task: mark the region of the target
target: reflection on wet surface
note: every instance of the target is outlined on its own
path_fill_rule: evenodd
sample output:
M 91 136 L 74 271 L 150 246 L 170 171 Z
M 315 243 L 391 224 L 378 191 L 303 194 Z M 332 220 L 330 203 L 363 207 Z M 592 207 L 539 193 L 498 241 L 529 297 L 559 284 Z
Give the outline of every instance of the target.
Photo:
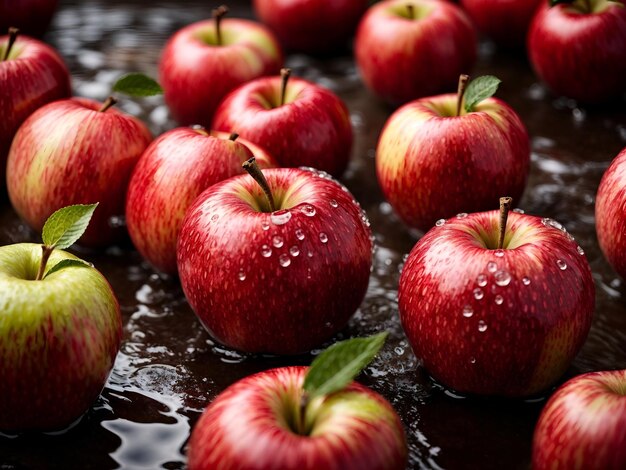
M 0 463 L 3 468 L 184 468 L 185 446 L 190 431 L 206 404 L 228 385 L 251 373 L 280 365 L 308 364 L 315 353 L 289 358 L 246 356 L 219 346 L 204 331 L 186 303 L 177 280 L 154 273 L 128 243 L 99 253 L 78 249 L 77 254 L 94 263 L 110 281 L 120 301 L 125 324 L 123 346 L 106 387 L 97 403 L 78 424 L 60 435 L 0 436 Z M 387 330 L 392 334 L 382 352 L 359 379 L 387 397 L 402 416 L 409 436 L 411 468 L 528 468 L 532 430 L 543 400 L 513 401 L 459 397 L 430 380 L 418 363 L 402 331 L 397 312 L 397 285 L 403 259 L 421 234 L 406 228 L 383 200 L 374 175 L 374 150 L 378 134 L 391 110 L 364 91 L 352 60 L 348 56 L 324 60 L 298 55 L 287 58 L 293 73 L 333 89 L 348 103 L 356 136 L 353 161 L 343 180 L 367 212 L 378 244 L 367 297 L 349 325 L 336 339 Z M 590 261 L 597 287 L 597 310 L 589 338 L 566 376 L 597 369 L 626 368 L 626 319 L 623 283 L 602 258 L 595 236 L 593 210 L 596 189 L 603 171 L 626 142 L 626 117 L 623 100 L 608 107 L 579 107 L 574 101 L 553 97 L 535 79 L 522 55 L 499 51 L 484 43 L 476 75 L 490 72 L 504 80 L 498 95 L 518 111 L 532 135 L 532 166 L 528 189 L 519 206 L 527 212 L 558 220 L 578 241 Z M 132 4 L 88 1 L 76 5 L 64 4 L 46 38 L 58 48 L 72 70 L 75 94 L 102 100 L 108 96 L 112 83 L 125 71 L 142 71 L 156 77 L 156 64 L 165 39 L 182 25 L 210 16 L 211 6 L 201 2 Z M 122 99 L 119 107 L 146 120 L 155 135 L 175 126 L 160 96 L 136 101 Z M 4 197 L 0 214 L 0 244 L 36 240 L 36 236 L 18 221 Z M 232 16 L 251 16 L 246 2 L 232 2 Z

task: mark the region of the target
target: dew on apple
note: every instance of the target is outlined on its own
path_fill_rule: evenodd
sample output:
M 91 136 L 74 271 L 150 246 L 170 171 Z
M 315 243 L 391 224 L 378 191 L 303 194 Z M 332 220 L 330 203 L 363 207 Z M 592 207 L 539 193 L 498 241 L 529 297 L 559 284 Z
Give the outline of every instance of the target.
M 560 270 L 562 270 L 562 271 L 567 269 L 567 265 L 563 260 L 559 259 L 556 262 L 556 263 Z
M 494 251 L 494 254 L 495 256 L 500 258 L 504 256 L 504 250 L 500 249 L 498 249 Z
M 291 247 L 289 251 L 291 255 L 291 256 L 296 257 L 300 254 L 300 251 L 298 247 L 294 245 L 294 246 Z
M 480 320 L 478 323 L 478 331 L 481 332 L 485 332 L 487 329 L 488 328 L 486 323 L 484 320 Z
M 487 263 L 487 269 L 490 273 L 494 273 L 498 270 L 496 262 L 491 261 Z
M 477 363 L 476 362 L 476 358 L 475 357 L 471 357 L 470 359 L 470 363 L 473 364 Z
M 480 300 L 484 297 L 484 292 L 479 288 L 475 288 L 473 292 L 474 297 L 475 299 Z
M 308 251 L 307 255 L 309 258 L 313 257 L 313 253 L 312 251 Z
M 511 212 L 514 212 L 519 214 L 523 214 L 526 212 L 523 209 L 519 208 L 515 208 L 511 210 L 513 211 Z
M 302 240 L 305 238 L 305 234 L 304 233 L 301 229 L 297 229 L 295 232 L 296 238 L 301 241 Z
M 261 225 L 262 229 L 265 231 L 269 230 L 270 226 L 270 225 L 267 221 L 263 221 Z
M 445 223 L 446 222 L 445 219 L 440 219 L 436 221 L 435 225 L 438 227 L 443 226 Z
M 271 256 L 272 252 L 272 249 L 267 245 L 262 245 L 261 249 L 261 253 L 263 257 L 267 258 Z
M 338 203 L 335 199 L 331 199 L 330 204 L 333 208 L 337 208 L 338 207 Z
M 274 225 L 283 225 L 288 222 L 291 218 L 292 215 L 290 211 L 288 210 L 283 209 L 272 213 L 270 216 L 270 219 Z
M 246 279 L 246 275 L 244 271 L 242 270 L 240 270 L 238 274 L 238 277 L 240 281 L 244 281 Z
M 279 248 L 283 246 L 284 242 L 283 238 L 281 236 L 277 235 L 275 235 L 272 239 L 272 243 L 274 247 Z
M 487 277 L 486 275 L 481 273 L 482 274 L 479 274 L 476 281 L 479 287 L 485 287 L 487 284 Z
M 462 213 L 458 213 L 456 216 L 457 219 L 462 219 L 467 217 L 468 215 L 468 214 L 464 212 Z
M 279 256 L 279 262 L 282 267 L 288 267 L 291 263 L 291 258 L 285 253 L 284 253 Z
M 564 226 L 555 220 L 550 218 L 544 218 L 543 217 L 542 222 L 544 226 L 553 228 L 561 231 L 566 232 Z
M 316 208 L 309 204 L 307 204 L 303 206 L 301 210 L 305 215 L 311 217 L 315 215 L 316 213 Z
M 494 301 L 497 305 L 502 305 L 504 301 L 503 297 L 499 294 L 495 296 Z
M 494 275 L 495 283 L 499 286 L 503 287 L 509 285 L 511 281 L 511 276 L 508 272 L 503 270 L 498 270 Z
M 328 235 L 322 232 L 319 235 L 320 241 L 323 243 L 327 243 L 328 241 Z
M 468 318 L 472 317 L 473 313 L 474 313 L 472 308 L 470 305 L 466 305 L 463 309 L 463 311 L 462 313 L 464 317 Z
M 522 280 L 522 283 L 526 286 L 530 285 L 531 282 L 530 278 L 526 277 L 525 276 Z
M 579 245 L 577 247 L 577 251 L 580 255 L 584 255 L 585 253 L 583 248 Z

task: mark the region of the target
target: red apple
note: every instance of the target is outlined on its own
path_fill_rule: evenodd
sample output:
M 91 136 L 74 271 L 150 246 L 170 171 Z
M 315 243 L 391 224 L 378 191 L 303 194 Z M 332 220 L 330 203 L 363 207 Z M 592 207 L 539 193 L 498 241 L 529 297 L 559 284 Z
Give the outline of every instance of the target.
M 109 107 L 114 101 L 109 99 L 105 104 L 82 98 L 73 98 L 48 104 L 31 115 L 18 130 L 9 154 L 7 168 L 7 188 L 11 202 L 18 215 L 35 230 L 40 231 L 46 219 L 58 208 L 73 204 L 100 202 L 99 208 L 80 243 L 87 246 L 101 246 L 113 243 L 124 233 L 121 221 L 124 213 L 125 196 L 131 173 L 137 161 L 151 140 L 150 132 L 140 120 Z
M 355 41 L 355 57 L 365 84 L 374 94 L 395 105 L 402 104 L 414 99 L 454 89 L 459 75 L 470 71 L 476 59 L 476 35 L 472 23 L 459 7 L 448 2 L 429 0 L 388 0 L 372 5 L 359 24 Z
M 570 380 L 559 388 L 544 407 L 536 427 L 533 440 L 532 466 L 534 470 L 555 469 L 616 470 L 626 469 L 626 370 L 617 370 L 586 373 Z
M 344 172 L 349 161 L 353 138 L 349 113 L 344 103 L 331 91 L 300 78 L 292 78 L 287 82 L 289 71 L 285 69 L 282 77 L 273 77 L 258 79 L 240 87 L 227 96 L 216 112 L 212 128 L 228 132 L 236 132 L 246 139 L 264 146 L 283 167 L 294 167 L 305 166 L 317 168 L 338 177 Z
M 459 95 L 447 94 L 414 101 L 397 110 L 387 121 L 379 138 L 376 155 L 376 165 L 378 180 L 386 198 L 407 225 L 426 231 L 440 218 L 446 218 L 462 212 L 472 212 L 489 209 L 501 194 L 511 194 L 517 201 L 524 191 L 530 167 L 530 147 L 528 135 L 524 125 L 516 113 L 504 101 L 491 97 L 476 104 L 469 112 L 462 106 L 458 107 Z M 489 184 L 476 184 L 486 180 Z
M 626 90 L 626 7 L 622 1 L 594 0 L 578 0 L 570 4 L 559 4 L 552 7 L 545 5 L 539 9 L 531 24 L 528 35 L 528 46 L 529 58 L 536 73 L 555 93 L 586 102 L 603 101 Z
M 358 204 L 346 189 L 325 174 L 306 170 L 281 168 L 263 171 L 276 206 L 272 209 L 264 197 L 264 190 L 248 175 L 237 176 L 212 186 L 199 196 L 188 210 L 181 227 L 177 250 L 178 270 L 184 292 L 191 306 L 211 335 L 223 344 L 242 351 L 281 354 L 301 353 L 320 345 L 344 327 L 363 299 L 370 274 L 372 242 L 370 229 Z
M 160 81 L 164 90 L 165 100 L 176 120 L 182 124 L 199 124 L 209 127 L 214 113 L 218 105 L 227 93 L 244 83 L 259 77 L 278 73 L 283 62 L 283 57 L 279 44 L 273 35 L 265 26 L 248 20 L 238 19 L 220 19 L 225 11 L 219 10 L 215 19 L 194 23 L 178 31 L 168 42 L 162 54 L 159 66 Z
M 622 277 L 626 277 L 626 240 L 624 236 L 626 230 L 626 147 L 613 161 L 602 177 L 597 194 L 595 208 L 596 228 L 599 244 L 605 256 L 613 267 Z
M 126 203 L 126 219 L 128 231 L 137 249 L 150 263 L 163 272 L 176 273 L 176 241 L 185 212 L 196 197 L 209 186 L 235 175 L 245 173 L 241 165 L 254 155 L 262 168 L 275 166 L 273 158 L 261 148 L 243 139 L 230 140 L 227 133 L 214 132 L 210 133 L 201 128 L 178 128 L 161 135 L 146 149 L 135 168 L 129 185 Z
M 359 20 L 368 6 L 368 0 L 254 0 L 253 4 L 256 14 L 276 35 L 284 47 L 289 50 L 315 54 L 331 52 L 336 52 L 346 46 L 349 39 L 354 33 Z
M 407 454 L 404 434 L 400 420 L 390 405 L 383 397 L 366 387 L 354 382 L 344 389 L 328 396 L 322 401 L 312 402 L 306 417 L 311 424 L 307 434 L 301 435 L 293 425 L 303 393 L 302 387 L 307 367 L 285 367 L 265 371 L 245 378 L 228 387 L 205 411 L 193 431 L 189 443 L 189 470 L 205 470 L 219 468 L 224 470 L 271 469 L 294 470 L 400 470 L 406 468 Z
M 0 36 L 0 102 L 2 110 L 2 119 L 0 119 L 0 186 L 4 185 L 5 179 L 6 160 L 12 140 L 17 130 L 24 120 L 33 112 L 45 104 L 55 100 L 64 98 L 69 96 L 71 92 L 69 73 L 61 58 L 55 50 L 40 41 L 20 35 L 10 48 L 9 43 L 10 36 Z M 0 0 L 0 13 L 3 4 Z
M 45 32 L 58 5 L 58 0 L 0 0 L 0 31 L 5 31 L 10 27 L 14 27 L 18 28 L 25 33 L 36 36 L 41 36 Z
M 438 223 L 413 248 L 404 266 L 399 283 L 399 308 L 402 324 L 416 356 L 422 360 L 425 368 L 437 381 L 458 392 L 465 393 L 517 397 L 533 395 L 545 390 L 560 378 L 584 342 L 590 327 L 594 306 L 595 291 L 591 271 L 582 251 L 570 235 L 555 221 L 513 212 L 509 217 L 503 243 L 499 249 L 500 227 L 498 211 L 461 215 Z
M 475 24 L 479 31 L 494 40 L 498 44 L 506 46 L 521 46 L 525 44 L 528 28 L 533 17 L 540 3 L 547 1 L 544 0 L 461 0 L 461 5 Z

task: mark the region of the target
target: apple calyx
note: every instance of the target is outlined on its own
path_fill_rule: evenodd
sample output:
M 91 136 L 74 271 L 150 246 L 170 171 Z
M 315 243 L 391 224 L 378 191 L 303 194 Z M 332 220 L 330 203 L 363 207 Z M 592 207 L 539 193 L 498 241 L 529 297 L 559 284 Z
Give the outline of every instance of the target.
M 499 235 L 498 250 L 503 248 L 506 231 L 508 217 L 512 202 L 512 197 L 500 197 L 500 214 Z
M 243 163 L 242 166 L 259 185 L 262 189 L 265 195 L 271 212 L 275 212 L 276 210 L 274 199 L 271 190 L 267 181 L 262 171 L 256 162 L 256 159 L 253 157 Z M 231 138 L 233 136 L 238 136 L 237 134 L 231 134 Z
M 291 69 L 287 68 L 282 68 L 280 72 L 281 78 L 281 92 L 279 106 L 283 106 L 285 103 L 286 91 L 290 75 L 291 75 Z
M 98 204 L 98 203 L 86 205 L 73 205 L 65 207 L 54 212 L 47 220 L 44 225 L 42 232 L 42 256 L 37 274 L 35 280 L 38 281 L 43 279 L 50 274 L 68 266 L 85 266 L 88 264 L 83 261 L 78 259 L 64 259 L 58 263 L 46 272 L 46 266 L 50 256 L 55 249 L 64 249 L 68 248 L 78 240 L 84 233 Z
M 98 112 L 106 112 L 106 111 L 117 103 L 117 101 L 114 97 L 110 96 L 103 102 L 103 103 Z
M 469 81 L 469 75 L 461 74 L 459 78 L 457 92 L 457 101 L 456 116 L 460 116 L 464 97 L 468 81 Z
M 295 415 L 291 430 L 297 434 L 304 436 L 309 436 L 316 419 L 307 419 L 312 417 L 306 415 L 313 411 L 312 403 L 321 404 L 327 396 L 342 390 L 372 361 L 382 347 L 389 333 L 385 332 L 363 338 L 354 338 L 338 342 L 332 345 L 315 358 L 305 376 L 302 388 L 302 392 L 298 411 Z
M 10 53 L 19 33 L 19 29 L 14 27 L 9 27 L 8 32 L 9 37 L 7 47 L 5 51 L 3 56 L 2 61 L 4 61 L 8 60 Z
M 225 5 L 221 5 L 212 11 L 212 16 L 215 21 L 215 26 L 216 42 L 218 46 L 223 45 L 221 31 L 221 21 L 224 16 L 228 13 L 228 9 Z

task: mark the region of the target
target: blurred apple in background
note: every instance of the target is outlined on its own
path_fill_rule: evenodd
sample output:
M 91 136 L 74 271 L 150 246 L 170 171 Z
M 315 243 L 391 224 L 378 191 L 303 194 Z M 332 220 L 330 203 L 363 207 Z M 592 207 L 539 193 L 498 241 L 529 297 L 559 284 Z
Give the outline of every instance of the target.
M 315 54 L 324 53 L 336 53 L 343 50 L 354 33 L 359 20 L 368 6 L 368 0 L 254 0 L 253 4 L 256 14 L 276 35 L 284 48 L 290 51 Z
M 466 94 L 463 88 L 456 94 L 446 94 L 414 101 L 397 110 L 387 121 L 379 138 L 376 155 L 376 164 L 378 180 L 386 198 L 407 225 L 426 231 L 440 218 L 446 218 L 462 212 L 471 212 L 489 209 L 501 194 L 509 194 L 516 200 L 520 199 L 525 187 L 530 167 L 530 145 L 526 128 L 516 113 L 504 102 L 491 96 L 500 82 L 494 77 L 487 76 L 478 78 L 469 84 Z
M 536 73 L 554 93 L 585 102 L 593 102 L 602 101 L 626 91 L 626 7 L 622 1 L 596 0 L 577 0 L 572 2 L 562 3 L 549 7 L 546 2 L 538 11 L 531 24 L 528 35 L 528 48 L 529 58 Z
M 142 122 L 111 107 L 115 100 L 110 99 L 103 103 L 81 98 L 55 101 L 39 109 L 27 119 L 17 132 L 9 154 L 7 168 L 7 187 L 11 204 L 20 217 L 35 230 L 40 232 L 46 219 L 57 209 L 72 204 L 100 202 L 99 208 L 81 241 L 85 246 L 101 246 L 114 243 L 124 234 L 123 219 L 126 192 L 131 173 L 137 161 L 152 139 L 150 132 Z
M 360 22 L 355 40 L 355 58 L 365 85 L 376 95 L 395 106 L 417 98 L 455 89 L 459 75 L 470 71 L 476 60 L 477 39 L 472 23 L 459 7 L 449 2 L 432 0 L 388 0 L 372 5 Z
M 27 35 L 41 36 L 45 32 L 58 5 L 58 0 L 0 0 L 0 32 L 4 32 L 10 27 L 14 27 L 18 28 Z
M 336 177 L 341 177 L 349 162 L 353 139 L 352 129 L 348 109 L 338 96 L 327 89 L 302 79 L 289 77 L 290 69 L 284 69 L 281 73 L 282 77 L 270 77 L 258 79 L 240 87 L 227 96 L 216 111 L 212 128 L 227 132 L 236 132 L 244 138 L 267 149 L 282 167 L 297 167 L 302 166 L 313 167 L 327 172 Z
M 181 226 L 177 250 L 178 270 L 182 286 L 189 303 L 211 335 L 221 343 L 241 351 L 280 354 L 302 353 L 320 345 L 344 327 L 363 299 L 369 280 L 372 251 L 371 231 L 358 204 L 346 189 L 323 173 L 300 169 L 279 168 L 263 171 L 268 184 L 262 187 L 249 175 L 236 176 L 212 186 L 199 196 L 190 207 Z
M 525 46 L 528 28 L 538 6 L 548 0 L 461 0 L 460 4 L 475 24 L 479 32 L 489 37 L 499 45 L 512 47 L 517 46 Z
M 182 125 L 195 124 L 210 127 L 212 117 L 218 105 L 227 93 L 242 84 L 261 76 L 277 74 L 283 63 L 282 51 L 274 35 L 262 24 L 242 19 L 222 19 L 227 10 L 223 7 L 214 10 L 214 19 L 194 23 L 180 30 L 168 41 L 162 54 L 159 66 L 160 81 L 165 93 L 165 100 L 176 120 Z
M 594 309 L 595 289 L 590 268 L 582 250 L 557 221 L 513 212 L 507 217 L 497 211 L 463 214 L 437 224 L 413 248 L 403 268 L 399 285 L 399 310 L 403 327 L 417 358 L 421 359 L 425 368 L 438 382 L 460 393 L 518 397 L 532 396 L 546 390 L 560 378 L 585 341 L 590 327 Z
M 234 135 L 218 132 L 208 132 L 202 128 L 177 128 L 160 136 L 144 152 L 134 170 L 129 186 L 126 203 L 126 220 L 129 233 L 134 244 L 143 257 L 159 270 L 172 274 L 176 273 L 176 241 L 185 212 L 196 197 L 211 185 L 235 175 L 245 173 L 241 165 L 254 155 L 261 168 L 276 166 L 273 158 L 261 148 Z
M 0 101 L 2 108 L 2 119 L 0 119 L 0 187 L 5 184 L 6 160 L 12 140 L 17 130 L 24 120 L 33 112 L 47 103 L 70 96 L 71 92 L 69 72 L 58 53 L 49 46 L 37 40 L 23 36 L 18 36 L 18 32 L 14 30 L 11 35 L 0 36 Z M 5 3 L 0 0 L 0 10 Z M 0 13 L 0 18 L 4 18 Z
M 592 372 L 575 377 L 558 389 L 544 407 L 536 427 L 533 440 L 532 469 L 537 470 L 562 469 L 607 470 L 621 470 L 626 468 L 626 370 Z

